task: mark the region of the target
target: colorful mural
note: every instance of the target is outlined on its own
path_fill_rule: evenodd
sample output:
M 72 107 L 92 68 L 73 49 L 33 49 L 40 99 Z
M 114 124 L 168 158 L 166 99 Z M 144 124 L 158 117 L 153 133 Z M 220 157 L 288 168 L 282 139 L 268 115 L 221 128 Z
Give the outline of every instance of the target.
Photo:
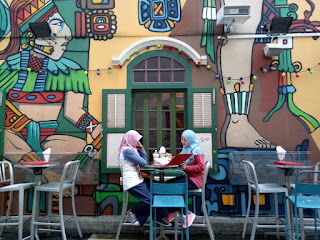
M 217 128 L 209 131 L 218 133 L 219 138 L 216 143 L 218 147 L 219 173 L 209 173 L 206 193 L 209 215 L 245 216 L 247 191 L 246 184 L 233 184 L 234 175 L 230 167 L 230 152 L 275 151 L 276 146 L 282 145 L 286 150 L 299 152 L 310 151 L 314 162 L 320 155 L 319 149 L 320 141 L 319 126 L 320 114 L 317 108 L 320 101 L 318 92 L 319 60 L 315 53 L 319 50 L 318 35 L 303 37 L 281 36 L 274 41 L 283 45 L 284 49 L 279 57 L 269 58 L 264 56 L 263 48 L 270 38 L 228 38 L 222 26 L 216 24 L 216 15 L 222 5 L 247 4 L 251 6 L 251 16 L 244 24 L 234 25 L 233 31 L 239 35 L 266 34 L 273 17 L 294 17 L 289 33 L 319 33 L 319 8 L 313 0 L 261 0 L 252 2 L 248 0 L 205 0 L 201 1 L 183 0 L 166 0 L 110 1 L 80 0 L 65 1 L 43 0 L 0 0 L 0 89 L 6 93 L 6 112 L 4 146 L 4 158 L 13 162 L 43 160 L 42 152 L 50 147 L 53 154 L 50 160 L 64 162 L 77 158 L 81 159 L 81 169 L 77 184 L 78 215 L 105 215 L 120 214 L 122 205 L 122 187 L 120 183 L 120 170 L 101 169 L 101 162 L 106 161 L 100 154 L 102 135 L 102 117 L 107 110 L 103 108 L 102 93 L 104 89 L 129 91 L 129 75 L 128 66 L 135 58 L 152 51 L 170 52 L 170 56 L 180 56 L 172 60 L 179 72 L 182 65 L 179 59 L 183 59 L 190 74 L 190 89 L 218 89 L 216 96 L 217 113 L 215 117 Z M 29 23 L 47 23 L 53 34 L 44 39 L 36 38 L 30 28 Z M 265 215 L 273 211 L 272 197 L 264 195 L 260 203 Z M 206 56 L 207 63 L 195 62 L 193 57 L 185 53 L 192 48 L 200 56 Z M 201 215 L 201 202 L 198 196 L 191 196 L 190 203 L 197 213 Z M 175 49 L 174 44 L 159 44 L 160 36 L 181 41 L 180 47 Z M 137 63 L 137 72 L 143 68 L 145 74 L 155 74 L 161 66 L 146 66 L 140 69 Z M 57 180 L 59 170 L 46 172 L 46 181 Z M 144 45 L 143 40 L 153 37 L 153 45 Z M 149 87 L 136 87 L 140 91 L 149 92 Z M 31 177 L 22 172 L 21 179 Z M 130 197 L 130 204 L 135 204 L 136 199 Z M 192 103 L 188 100 L 189 109 L 193 109 Z M 127 112 L 132 110 L 128 103 Z M 44 203 L 41 211 L 46 211 Z M 126 58 L 120 63 L 123 54 Z M 279 209 L 283 215 L 283 206 Z

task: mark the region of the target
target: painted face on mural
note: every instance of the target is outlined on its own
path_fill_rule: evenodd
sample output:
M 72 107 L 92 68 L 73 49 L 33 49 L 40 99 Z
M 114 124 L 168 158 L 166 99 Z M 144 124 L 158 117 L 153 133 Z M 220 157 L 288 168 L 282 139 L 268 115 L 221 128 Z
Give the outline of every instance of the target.
M 62 56 L 66 50 L 69 42 L 72 38 L 71 33 L 71 31 L 69 27 L 65 22 L 61 15 L 59 13 L 55 13 L 49 18 L 48 23 L 49 25 L 52 33 L 54 37 L 54 39 L 50 40 L 42 40 L 36 39 L 35 42 L 37 45 L 48 46 L 53 46 L 53 51 L 50 55 L 37 49 L 34 49 L 35 52 L 41 53 L 41 54 L 49 57 L 54 60 L 59 60 Z

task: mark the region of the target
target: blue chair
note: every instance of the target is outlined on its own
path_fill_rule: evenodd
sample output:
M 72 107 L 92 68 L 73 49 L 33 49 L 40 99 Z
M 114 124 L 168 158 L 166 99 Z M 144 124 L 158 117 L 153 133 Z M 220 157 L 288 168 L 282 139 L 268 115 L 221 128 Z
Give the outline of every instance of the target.
M 157 170 L 151 174 L 153 176 L 159 174 L 175 173 L 181 175 L 185 176 L 185 183 L 171 183 L 155 182 L 150 179 L 150 234 L 149 239 L 156 239 L 156 234 L 157 230 L 161 230 L 166 229 L 171 230 L 175 230 L 179 229 L 181 232 L 181 240 L 185 232 L 187 240 L 189 239 L 189 234 L 188 221 L 185 231 L 184 231 L 183 224 L 181 224 L 178 226 L 169 227 L 165 227 L 161 225 L 157 228 L 156 221 L 156 208 L 164 207 L 171 208 L 180 208 L 181 213 L 183 213 L 183 211 L 188 212 L 188 183 L 187 176 L 184 171 L 178 170 Z M 183 223 L 183 215 L 184 214 L 180 214 L 181 218 L 181 223 Z M 186 221 L 188 220 L 186 217 Z
M 287 220 L 288 214 L 286 210 L 286 239 L 292 239 L 299 240 L 300 231 L 306 231 L 311 230 L 315 231 L 315 240 L 319 239 L 318 238 L 317 233 L 317 217 L 318 209 L 320 209 L 320 185 L 318 182 L 314 182 L 313 176 L 319 174 L 319 171 L 304 170 L 299 172 L 296 176 L 295 181 L 295 190 L 291 196 L 287 196 L 285 201 L 287 205 L 291 201 L 294 208 L 295 222 L 295 226 L 293 227 L 289 225 Z M 314 209 L 314 225 L 312 228 L 304 226 L 299 227 L 298 220 L 299 215 L 298 213 L 298 209 Z

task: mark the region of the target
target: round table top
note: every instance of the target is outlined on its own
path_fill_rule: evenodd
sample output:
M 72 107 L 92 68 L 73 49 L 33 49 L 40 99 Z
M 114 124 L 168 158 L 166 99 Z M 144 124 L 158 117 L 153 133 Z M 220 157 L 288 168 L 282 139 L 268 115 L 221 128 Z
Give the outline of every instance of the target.
M 284 169 L 311 169 L 315 166 L 311 165 L 305 165 L 301 166 L 295 165 L 287 165 L 271 164 L 266 164 L 266 166 L 279 168 Z
M 178 165 L 169 165 L 167 166 L 159 164 L 154 164 L 150 165 L 146 165 L 140 169 L 167 169 L 176 168 L 180 166 Z
M 24 164 L 19 163 L 15 164 L 14 163 L 14 167 L 23 168 L 30 168 L 28 169 L 37 168 L 43 168 L 54 167 L 59 165 L 62 163 L 55 162 L 51 162 L 47 164 L 38 165 Z

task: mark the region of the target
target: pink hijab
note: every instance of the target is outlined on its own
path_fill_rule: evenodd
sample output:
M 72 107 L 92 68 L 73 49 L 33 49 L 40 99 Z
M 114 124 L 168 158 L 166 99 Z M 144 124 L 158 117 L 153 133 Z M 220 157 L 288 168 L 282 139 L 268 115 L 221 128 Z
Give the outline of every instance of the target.
M 122 152 L 126 149 L 130 149 L 134 150 L 139 156 L 139 154 L 135 146 L 136 146 L 137 142 L 143 137 L 138 132 L 134 130 L 129 130 L 123 137 L 117 154 L 119 159 L 121 152 Z

